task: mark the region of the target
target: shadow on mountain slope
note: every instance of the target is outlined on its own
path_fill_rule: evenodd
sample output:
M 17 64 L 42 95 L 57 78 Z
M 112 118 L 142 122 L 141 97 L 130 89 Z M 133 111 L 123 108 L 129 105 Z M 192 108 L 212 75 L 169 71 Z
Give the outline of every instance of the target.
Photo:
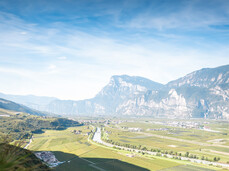
M 117 159 L 105 158 L 82 158 L 77 156 L 73 154 L 66 153 L 58 151 L 54 151 L 55 155 L 59 161 L 66 161 L 66 162 L 60 165 L 53 170 L 60 171 L 97 171 L 95 170 L 102 171 L 130 171 L 128 170 L 135 171 L 148 171 L 148 169 L 137 166 L 123 161 Z

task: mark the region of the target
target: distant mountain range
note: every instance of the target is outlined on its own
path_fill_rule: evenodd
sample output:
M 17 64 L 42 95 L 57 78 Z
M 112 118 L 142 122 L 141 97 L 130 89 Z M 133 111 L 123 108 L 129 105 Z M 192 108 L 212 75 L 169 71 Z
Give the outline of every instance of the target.
M 229 65 L 225 65 L 217 68 L 206 68 L 196 71 L 176 80 L 172 81 L 165 85 L 151 81 L 151 80 L 141 77 L 123 75 L 117 76 L 112 76 L 109 82 L 94 98 L 90 99 L 77 101 L 65 100 L 60 100 L 55 98 L 30 96 L 19 96 L 0 94 L 0 97 L 14 101 L 35 109 L 63 115 L 94 115 L 92 116 L 101 115 L 131 115 L 174 118 L 218 118 L 229 119 Z
M 38 96 L 30 95 L 12 95 L 0 93 L 0 98 L 7 99 L 13 101 L 17 103 L 19 103 L 34 109 L 40 110 L 42 108 L 46 108 L 44 107 L 48 104 L 52 101 L 57 100 L 57 98 L 53 97 Z
M 18 104 L 14 102 L 4 99 L 0 98 L 0 108 L 17 112 L 22 112 L 34 115 L 43 116 L 47 115 L 39 111 L 31 109 L 30 108 L 23 105 Z

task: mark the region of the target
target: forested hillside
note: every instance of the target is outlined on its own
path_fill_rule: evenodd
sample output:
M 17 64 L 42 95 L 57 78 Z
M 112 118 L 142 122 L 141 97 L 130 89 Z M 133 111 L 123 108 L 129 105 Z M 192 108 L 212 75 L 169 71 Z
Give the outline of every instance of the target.
M 77 126 L 81 124 L 75 121 L 62 118 L 57 118 L 41 116 L 36 116 L 21 112 L 15 112 L 3 109 L 0 109 L 0 136 L 5 135 L 9 135 L 12 140 L 19 139 L 24 139 L 29 138 L 32 134 L 33 133 L 42 133 L 42 129 L 64 129 L 71 126 Z

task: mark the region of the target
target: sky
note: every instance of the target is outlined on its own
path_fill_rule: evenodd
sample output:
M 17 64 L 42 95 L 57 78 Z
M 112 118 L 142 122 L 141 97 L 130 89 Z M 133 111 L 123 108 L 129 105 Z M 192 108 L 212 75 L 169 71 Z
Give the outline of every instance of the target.
M 133 76 L 141 76 L 163 84 L 183 76 L 189 73 L 202 68 L 215 67 L 229 64 L 229 0 L 223 0 L 41 0 L 37 1 L 25 0 L 0 0 L 0 92 L 9 94 L 49 96 L 65 99 L 80 100 L 94 97 L 109 81 L 111 76 L 125 74 Z

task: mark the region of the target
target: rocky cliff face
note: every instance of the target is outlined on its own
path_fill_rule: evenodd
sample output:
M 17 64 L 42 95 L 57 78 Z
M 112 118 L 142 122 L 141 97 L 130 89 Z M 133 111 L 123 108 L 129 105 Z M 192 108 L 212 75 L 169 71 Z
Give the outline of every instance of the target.
M 222 118 L 229 119 L 229 98 L 228 94 L 229 88 L 229 65 L 211 69 L 204 69 L 191 73 L 186 76 L 174 81 L 170 82 L 161 88 L 159 91 L 151 93 L 147 95 L 140 96 L 134 99 L 130 99 L 118 107 L 117 113 L 127 114 L 146 115 L 150 115 L 158 117 L 171 117 L 194 118 Z
M 86 100 L 78 101 L 69 101 L 57 100 L 50 103 L 47 107 L 49 112 L 67 114 L 77 114 L 94 115 L 105 114 L 109 115 L 120 114 L 116 112 L 118 107 L 123 103 L 129 99 L 134 99 L 150 90 L 153 91 L 160 89 L 164 85 L 152 81 L 142 77 L 133 77 L 125 75 L 119 76 L 112 76 L 109 82 L 94 98 Z
M 168 87 L 174 87 L 189 86 L 204 87 L 209 88 L 213 88 L 217 86 L 228 89 L 229 87 L 229 65 L 224 65 L 226 66 L 223 66 L 215 68 L 205 68 L 191 73 L 179 79 L 172 81 L 167 84 Z
M 171 89 L 170 91 L 166 92 L 166 95 L 161 94 L 161 92 L 153 92 L 146 94 L 143 95 L 134 99 L 130 99 L 128 100 L 124 103 L 119 106 L 117 110 L 117 113 L 130 115 L 132 114 L 141 115 L 145 115 L 159 117 L 166 117 L 170 118 L 177 117 L 181 117 L 185 118 L 186 117 L 190 117 L 190 110 L 187 106 L 186 100 L 182 94 L 178 94 L 175 89 Z
M 157 83 L 142 77 L 129 76 L 125 75 L 117 76 L 112 76 L 109 82 L 94 98 L 86 100 L 76 101 L 70 101 L 54 99 L 46 105 L 40 105 L 40 110 L 48 111 L 49 112 L 64 115 L 129 115 L 175 118 L 220 118 L 229 119 L 229 65 L 221 66 L 222 67 L 201 69 L 176 80 L 172 81 L 165 85 Z
M 156 117 L 179 118 L 222 118 L 229 119 L 229 65 L 211 69 L 209 68 L 196 71 L 176 80 L 172 81 L 165 85 L 160 84 L 141 77 L 133 77 L 125 75 L 111 77 L 110 82 L 92 99 L 74 102 L 56 101 L 50 104 L 48 110 L 55 113 L 70 114 L 87 114 L 96 115 L 100 114 L 105 115 L 128 115 L 151 116 Z

